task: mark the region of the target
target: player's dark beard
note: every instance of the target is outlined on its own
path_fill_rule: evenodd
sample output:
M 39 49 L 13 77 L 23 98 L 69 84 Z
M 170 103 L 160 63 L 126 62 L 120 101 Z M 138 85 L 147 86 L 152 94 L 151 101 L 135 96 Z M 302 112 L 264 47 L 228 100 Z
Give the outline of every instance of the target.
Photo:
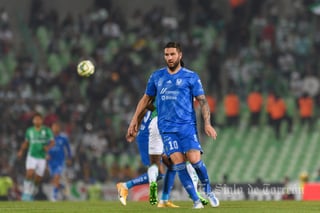
M 170 71 L 174 71 L 178 66 L 180 63 L 180 62 L 178 59 L 175 63 L 174 61 L 174 64 L 171 66 L 170 67 L 168 62 L 167 65 L 170 70 Z

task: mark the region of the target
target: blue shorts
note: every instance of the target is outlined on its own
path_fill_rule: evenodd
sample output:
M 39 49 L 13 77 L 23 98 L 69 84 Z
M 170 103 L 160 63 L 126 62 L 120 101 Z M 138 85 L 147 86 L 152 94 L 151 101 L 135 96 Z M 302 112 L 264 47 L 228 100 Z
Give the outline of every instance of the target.
M 136 139 L 140 155 L 142 163 L 146 166 L 150 166 L 149 151 L 148 153 L 149 145 L 149 140 L 148 136 L 138 136 Z
M 61 176 L 65 168 L 65 167 L 64 163 L 50 164 L 49 162 L 48 166 L 50 174 L 50 176 L 60 175 Z
M 186 129 L 185 128 L 181 128 L 182 130 L 178 132 L 165 133 L 161 133 L 164 145 L 164 150 L 167 156 L 169 156 L 174 153 L 176 152 L 185 153 L 191 150 L 198 150 L 202 153 L 203 152 L 200 144 L 198 138 L 197 131 L 195 126 L 191 126 Z

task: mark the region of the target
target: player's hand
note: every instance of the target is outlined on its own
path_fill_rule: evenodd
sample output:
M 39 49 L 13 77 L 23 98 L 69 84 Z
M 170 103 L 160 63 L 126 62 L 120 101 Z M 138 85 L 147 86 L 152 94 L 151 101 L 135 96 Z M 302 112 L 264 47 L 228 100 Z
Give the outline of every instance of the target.
M 136 133 L 135 133 L 132 135 L 127 134 L 126 137 L 127 142 L 131 142 L 130 143 L 134 141 L 136 137 Z
M 134 119 L 133 119 L 130 124 L 127 131 L 126 138 L 128 142 L 133 142 L 135 138 L 138 131 L 138 121 L 137 121 Z
M 208 136 L 213 138 L 214 139 L 218 138 L 217 137 L 217 134 L 214 128 L 209 124 L 208 124 L 203 128 L 205 128 L 205 132 Z

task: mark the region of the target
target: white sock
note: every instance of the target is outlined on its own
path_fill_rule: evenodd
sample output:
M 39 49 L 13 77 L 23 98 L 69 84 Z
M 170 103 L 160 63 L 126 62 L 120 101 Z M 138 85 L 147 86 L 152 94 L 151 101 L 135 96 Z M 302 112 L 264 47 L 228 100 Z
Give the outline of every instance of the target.
M 154 182 L 156 182 L 158 175 L 158 169 L 157 165 L 153 164 L 155 165 L 153 165 L 148 168 L 148 172 L 146 173 L 148 173 L 149 183 Z
M 33 181 L 29 180 L 24 180 L 23 187 L 23 191 L 25 194 L 32 195 L 34 190 L 34 185 Z
M 197 190 L 198 188 L 198 183 L 199 179 L 197 174 L 195 170 L 191 164 L 192 163 L 187 162 L 186 165 L 186 166 L 188 173 L 190 176 L 193 182 L 194 187 L 197 192 L 199 190 Z

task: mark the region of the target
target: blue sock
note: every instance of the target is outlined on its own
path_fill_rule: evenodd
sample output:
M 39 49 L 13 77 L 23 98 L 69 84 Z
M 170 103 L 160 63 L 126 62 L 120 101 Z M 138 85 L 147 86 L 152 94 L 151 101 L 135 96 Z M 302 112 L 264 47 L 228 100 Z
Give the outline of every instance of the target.
M 58 196 L 59 188 L 57 187 L 53 187 L 53 198 L 57 200 Z
M 190 177 L 188 172 L 186 168 L 186 163 L 184 162 L 182 163 L 173 165 L 173 170 L 177 171 L 178 173 L 179 178 L 186 191 L 187 191 L 189 195 L 193 201 L 198 201 L 199 199 L 199 198 L 194 187 L 191 177 Z
M 162 200 L 166 201 L 169 200 L 169 196 L 173 186 L 176 173 L 176 171 L 171 169 L 168 169 L 166 173 L 164 178 L 163 189 L 161 201 Z
M 200 160 L 200 161 L 192 165 L 194 168 L 202 184 L 203 189 L 206 194 L 210 193 L 211 192 L 211 188 L 209 179 L 206 167 L 202 160 Z
M 148 175 L 149 174 L 145 173 L 141 175 L 136 178 L 130 180 L 125 183 L 128 189 L 129 189 L 137 185 L 141 185 L 147 183 L 149 183 L 148 176 Z
M 157 179 L 157 181 L 162 180 L 165 175 L 166 174 L 163 174 L 159 173 Z

